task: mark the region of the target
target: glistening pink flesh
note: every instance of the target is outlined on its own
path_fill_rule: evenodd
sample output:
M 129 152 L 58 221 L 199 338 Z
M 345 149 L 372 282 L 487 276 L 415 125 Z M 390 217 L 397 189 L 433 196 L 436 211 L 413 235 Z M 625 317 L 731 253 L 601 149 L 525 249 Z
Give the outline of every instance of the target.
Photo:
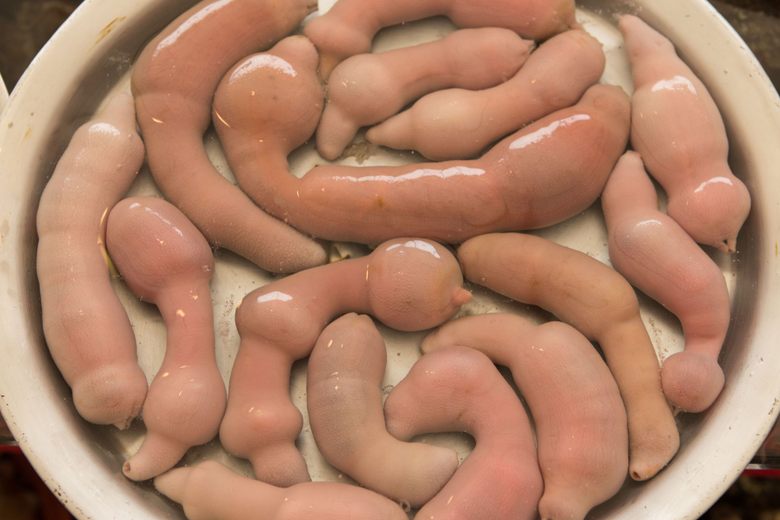
M 738 234 L 750 210 L 750 195 L 744 183 L 732 173 L 728 161 L 729 144 L 723 120 L 715 102 L 704 84 L 677 54 L 673 43 L 636 16 L 622 15 L 619 22 L 629 56 L 636 90 L 633 96 L 631 141 L 634 149 L 640 153 L 650 174 L 661 184 L 669 196 L 668 213 L 696 242 L 714 247 L 725 252 L 735 252 Z
M 320 74 L 326 81 L 335 66 L 349 56 L 370 52 L 372 42 L 375 35 L 381 28 L 439 15 L 447 16 L 457 27 L 497 27 L 508 28 L 529 39 L 546 39 L 575 25 L 575 2 L 571 0 L 444 0 L 422 2 L 411 0 L 397 0 L 393 2 L 384 2 L 380 0 L 340 0 L 324 15 L 316 18 L 306 25 L 304 32 L 316 45 L 321 55 Z
M 105 250 L 105 226 L 107 213 L 125 194 L 135 179 L 144 159 L 144 147 L 135 127 L 135 113 L 132 97 L 127 93 L 121 92 L 110 97 L 103 108 L 75 132 L 44 189 L 38 208 L 36 221 L 38 237 L 36 271 L 40 288 L 43 330 L 49 351 L 57 367 L 72 390 L 73 402 L 78 413 L 87 421 L 125 429 L 139 413 L 147 391 L 147 381 L 137 361 L 135 337 L 128 317 L 111 285 Z
M 517 233 L 492 233 L 473 238 L 463 243 L 458 250 L 458 257 L 466 279 L 517 301 L 539 306 L 598 342 L 620 390 L 627 412 L 629 435 L 629 471 L 633 479 L 645 480 L 657 474 L 674 456 L 679 446 L 679 435 L 672 411 L 662 390 L 660 366 L 655 350 L 640 315 L 638 299 L 633 288 L 624 277 L 611 268 L 586 254 L 534 235 Z
M 287 273 L 322 264 L 327 261 L 325 249 L 321 245 L 264 212 L 213 166 L 204 148 L 203 136 L 209 125 L 213 95 L 221 78 L 236 62 L 259 49 L 266 48 L 296 28 L 310 10 L 309 0 L 291 0 L 280 3 L 274 0 L 247 0 L 241 1 L 203 0 L 179 16 L 146 45 L 134 65 L 132 79 L 139 123 L 147 149 L 149 167 L 157 185 L 167 198 L 191 219 L 214 246 L 228 249 L 246 258 L 263 269 L 277 273 Z
M 614 267 L 638 288 L 676 315 L 682 326 L 685 342 L 684 351 L 671 356 L 664 361 L 661 374 L 664 392 L 673 405 L 685 411 L 700 412 L 709 407 L 719 394 L 724 384 L 724 374 L 718 363 L 718 357 L 729 326 L 730 318 L 730 300 L 728 290 L 721 270 L 713 261 L 673 219 L 659 210 L 655 188 L 645 172 L 641 157 L 636 152 L 628 152 L 621 159 L 610 177 L 602 197 L 602 202 L 608 230 L 610 259 Z
M 209 284 L 215 266 L 210 245 L 194 225 L 174 206 L 161 198 L 151 197 L 132 197 L 119 202 L 109 213 L 106 233 L 108 250 L 115 265 L 130 289 L 141 299 L 157 305 L 166 327 L 166 346 L 164 360 L 150 386 L 143 408 L 143 418 L 147 433 L 140 448 L 127 462 L 123 469 L 126 476 L 134 480 L 147 480 L 173 467 L 191 447 L 204 444 L 215 438 L 225 409 L 226 396 L 225 385 L 216 363 L 213 316 Z
M 521 316 L 504 313 L 495 313 L 464 317 L 445 324 L 424 339 L 421 350 L 426 354 L 454 346 L 469 347 L 484 353 L 495 363 L 509 367 L 516 385 L 530 409 L 535 426 L 540 469 L 544 480 L 544 491 L 539 502 L 539 513 L 542 519 L 584 519 L 590 509 L 615 495 L 621 487 L 628 474 L 628 436 L 626 412 L 616 383 L 610 371 L 591 343 L 573 327 L 560 322 L 549 322 L 538 325 Z
M 401 331 L 423 330 L 436 326 L 450 318 L 471 296 L 462 286 L 462 276 L 454 256 L 441 245 L 422 239 L 402 238 L 381 243 L 370 255 L 346 260 L 300 272 L 269 284 L 249 293 L 243 300 L 236 313 L 236 323 L 241 340 L 231 375 L 227 410 L 220 431 L 220 439 L 228 453 L 251 460 L 257 478 L 278 485 L 286 486 L 309 479 L 306 464 L 294 444 L 302 426 L 302 417 L 289 398 L 290 369 L 294 361 L 308 356 L 325 326 L 339 315 L 352 311 L 370 314 L 386 325 Z
M 517 34 L 507 29 L 490 27 L 458 30 L 441 39 L 380 53 L 362 54 L 350 57 L 335 68 L 328 82 L 328 100 L 317 130 L 317 149 L 324 158 L 331 160 L 336 159 L 353 138 L 359 128 L 380 122 L 398 112 L 410 102 L 430 92 L 452 87 L 475 89 L 487 88 L 498 84 L 513 76 L 528 57 L 534 42 L 521 39 Z
M 342 520 L 346 518 L 358 518 L 362 520 L 406 520 L 407 516 L 398 504 L 374 492 L 349 484 L 326 482 L 301 483 L 287 488 L 279 488 L 238 474 L 215 461 L 205 461 L 192 466 L 174 469 L 156 478 L 153 483 L 158 491 L 172 500 L 181 504 L 188 520 L 254 520 L 263 519 L 286 520 L 314 519 L 321 520 Z
M 265 210 L 312 235 L 325 239 L 374 244 L 399 236 L 415 236 L 452 243 L 494 230 L 542 228 L 582 212 L 597 199 L 611 170 L 626 146 L 629 128 L 629 99 L 618 86 L 593 85 L 575 106 L 559 110 L 500 141 L 479 160 L 465 160 L 383 167 L 316 166 L 300 179 L 289 173 L 287 155 L 312 135 L 319 119 L 323 93 L 315 74 L 316 52 L 304 39 L 297 38 L 294 54 L 289 45 L 283 59 L 297 73 L 293 75 L 267 67 L 238 75 L 234 73 L 220 85 L 215 98 L 215 125 L 229 162 L 240 186 Z
M 541 44 L 513 77 L 494 87 L 482 90 L 458 88 L 437 91 L 425 96 L 408 109 L 369 129 L 366 134 L 367 141 L 397 149 L 414 150 L 431 160 L 449 160 L 475 157 L 484 152 L 491 144 L 522 127 L 557 110 L 574 105 L 588 88 L 598 81 L 604 70 L 606 59 L 600 42 L 582 30 L 570 30 L 557 35 Z
M 307 369 L 307 404 L 311 430 L 320 452 L 327 462 L 354 479 L 361 485 L 378 492 L 398 502 L 418 507 L 430 500 L 450 478 L 458 465 L 458 456 L 453 450 L 425 443 L 400 441 L 388 433 L 384 421 L 382 384 L 385 372 L 387 354 L 384 340 L 369 316 L 350 313 L 335 320 L 324 329 L 309 357 Z
M 408 439 L 417 434 L 440 432 L 467 432 L 475 438 L 476 446 L 443 489 L 416 514 L 419 518 L 488 520 L 501 519 L 536 519 L 538 502 L 543 486 L 537 456 L 534 435 L 527 415 L 517 395 L 486 356 L 475 350 L 463 347 L 449 347 L 423 356 L 415 364 L 404 379 L 392 390 L 385 403 L 385 413 L 388 430 L 401 439 Z

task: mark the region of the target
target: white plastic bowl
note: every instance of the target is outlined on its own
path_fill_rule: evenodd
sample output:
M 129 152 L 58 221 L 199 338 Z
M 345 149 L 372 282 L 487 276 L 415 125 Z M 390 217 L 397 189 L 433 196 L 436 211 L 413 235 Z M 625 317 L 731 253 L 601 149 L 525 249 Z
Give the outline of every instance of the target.
M 87 424 L 76 415 L 67 387 L 54 366 L 43 341 L 35 266 L 36 238 L 34 220 L 41 189 L 77 125 L 92 113 L 109 90 L 124 82 L 133 60 L 142 45 L 194 0 L 87 0 L 51 39 L 18 84 L 0 117 L 0 355 L 0 409 L 28 458 L 51 489 L 79 519 L 133 519 L 184 518 L 180 508 L 157 494 L 150 486 L 133 484 L 121 475 L 122 460 L 137 447 L 144 430 L 138 424 L 127 433 Z M 724 116 L 732 143 L 731 164 L 753 193 L 753 210 L 740 238 L 737 257 L 715 256 L 727 277 L 734 301 L 733 323 L 721 358 L 728 381 L 721 397 L 708 413 L 680 417 L 682 448 L 670 466 L 655 478 L 644 484 L 628 483 L 615 498 L 593 511 L 591 518 L 630 519 L 694 519 L 711 506 L 743 470 L 774 422 L 780 401 L 780 363 L 778 305 L 780 288 L 780 178 L 780 99 L 751 52 L 728 25 L 705 0 L 581 0 L 581 18 L 607 45 L 610 63 L 605 79 L 626 83 L 626 65 L 618 33 L 603 23 L 615 12 L 636 12 L 675 42 L 679 51 L 709 87 Z M 215 290 L 219 363 L 227 379 L 238 341 L 232 323 L 232 307 L 248 290 L 264 281 L 251 266 L 230 255 L 220 255 Z M 591 210 L 572 222 L 544 231 L 545 235 L 606 260 L 603 228 L 597 211 Z M 159 319 L 125 292 L 121 295 L 135 319 L 142 365 L 150 376 L 161 361 L 161 348 L 149 346 L 162 331 Z M 657 326 L 652 333 L 662 356 L 680 347 L 678 327 L 665 311 L 643 299 L 643 316 Z M 416 356 L 414 346 L 420 335 L 404 336 L 387 332 L 391 352 L 404 353 L 391 372 L 391 383 L 401 377 Z M 221 458 L 243 471 L 247 466 L 226 457 L 217 443 L 194 451 L 187 460 L 209 457 Z M 503 304 L 480 292 L 474 305 L 485 311 L 500 308 Z M 300 444 L 310 461 L 317 457 L 310 438 L 305 435 Z M 332 478 L 335 473 L 315 461 L 315 478 Z M 403 33 L 388 31 L 379 44 L 395 45 Z M 147 178 L 134 187 L 134 193 L 154 191 Z M 295 372 L 300 389 L 302 370 Z M 210 143 L 216 161 L 220 156 Z M 305 152 L 296 159 L 305 163 Z
M 0 76 L 0 112 L 2 112 L 2 110 L 6 103 L 8 99 L 8 92 L 6 87 L 2 78 L 2 76 Z

